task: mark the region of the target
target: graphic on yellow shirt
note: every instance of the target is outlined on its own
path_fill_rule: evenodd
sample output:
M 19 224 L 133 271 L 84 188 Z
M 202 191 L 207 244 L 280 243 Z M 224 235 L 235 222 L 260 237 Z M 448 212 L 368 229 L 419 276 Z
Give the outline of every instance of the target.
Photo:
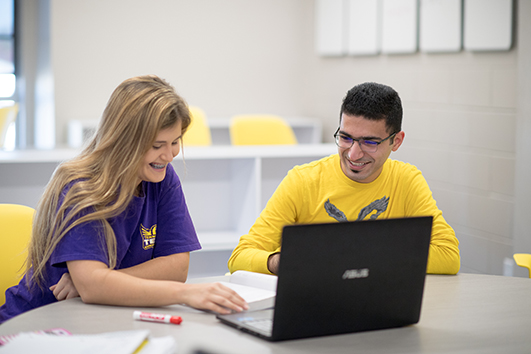
M 359 214 L 357 220 L 363 220 L 369 215 L 370 215 L 369 219 L 373 220 L 377 219 L 379 215 L 386 211 L 388 206 L 389 201 L 389 197 L 384 196 L 384 197 L 378 200 L 373 201 L 367 206 L 362 209 Z M 340 210 L 333 204 L 328 199 L 325 203 L 324 207 L 329 216 L 340 222 L 344 222 L 348 220 L 344 213 Z M 372 211 L 376 211 L 377 212 L 371 215 Z
M 335 205 L 331 203 L 329 199 L 325 202 L 325 209 L 327 212 L 329 216 L 340 222 L 344 222 L 348 221 L 344 213 L 338 209 Z
M 377 219 L 379 215 L 386 211 L 388 206 L 389 201 L 389 197 L 384 196 L 383 198 L 374 201 L 367 206 L 362 209 L 359 214 L 357 220 L 364 220 L 366 216 L 370 215 L 373 211 L 376 211 L 376 213 L 371 215 L 369 219 L 373 220 Z
M 145 227 L 141 224 L 140 227 L 140 232 L 142 237 L 143 245 L 143 249 L 147 250 L 148 249 L 153 248 L 155 244 L 156 234 L 156 224 L 154 225 L 150 228 L 149 229 Z

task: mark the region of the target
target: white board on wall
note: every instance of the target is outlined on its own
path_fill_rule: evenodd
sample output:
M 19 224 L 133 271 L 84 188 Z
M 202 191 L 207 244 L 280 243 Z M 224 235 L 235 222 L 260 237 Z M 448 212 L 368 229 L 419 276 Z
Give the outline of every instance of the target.
M 461 50 L 462 46 L 462 0 L 420 0 L 419 29 L 419 47 L 422 52 L 456 52 Z
M 417 51 L 418 45 L 418 0 L 383 0 L 382 5 L 382 40 L 381 45 L 382 53 L 412 53 Z
M 348 21 L 347 22 L 348 29 L 347 34 L 347 53 L 350 55 L 375 55 L 379 53 L 380 49 L 380 39 L 381 19 L 380 8 L 381 0 L 347 0 Z
M 344 4 L 344 0 L 316 0 L 315 3 L 316 28 L 315 43 L 316 50 L 319 55 L 328 56 L 340 56 L 346 54 L 346 46 L 344 16 L 345 18 Z
M 464 0 L 464 48 L 468 50 L 475 51 L 510 50 L 512 43 L 512 34 L 513 0 Z

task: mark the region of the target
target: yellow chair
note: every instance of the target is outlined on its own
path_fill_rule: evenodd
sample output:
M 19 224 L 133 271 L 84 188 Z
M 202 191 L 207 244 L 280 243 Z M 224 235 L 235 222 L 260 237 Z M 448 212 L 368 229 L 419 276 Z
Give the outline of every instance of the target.
M 231 143 L 234 145 L 293 145 L 297 144 L 297 139 L 292 129 L 283 118 L 273 115 L 238 115 L 231 118 L 230 131 Z
M 2 246 L 0 248 L 0 306 L 4 304 L 5 300 L 5 291 L 10 287 L 18 284 L 24 272 L 23 268 L 27 255 L 27 246 L 29 242 L 31 234 L 34 209 L 26 206 L 14 204 L 0 204 L 0 238 Z
M 13 105 L 0 108 L 0 150 L 4 147 L 6 135 L 9 127 L 11 123 L 15 121 L 18 113 L 18 103 Z
M 184 145 L 189 146 L 208 146 L 212 144 L 212 141 L 210 129 L 204 111 L 197 107 L 191 106 L 189 108 L 192 118 L 191 123 L 183 137 L 183 141 Z
M 513 257 L 515 261 L 518 266 L 528 268 L 529 272 L 529 276 L 531 279 L 531 254 L 517 253 L 513 255 Z

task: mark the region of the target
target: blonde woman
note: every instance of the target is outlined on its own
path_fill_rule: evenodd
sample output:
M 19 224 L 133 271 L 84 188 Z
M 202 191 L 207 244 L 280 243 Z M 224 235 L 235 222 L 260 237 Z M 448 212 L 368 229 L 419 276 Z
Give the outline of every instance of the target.
M 186 284 L 190 252 L 201 248 L 186 205 L 180 181 L 170 163 L 179 153 L 183 134 L 191 122 L 187 105 L 169 84 L 155 76 L 142 76 L 126 80 L 116 88 L 107 104 L 97 131 L 89 145 L 79 156 L 59 166 L 47 187 L 36 210 L 32 238 L 30 243 L 26 274 L 19 284 L 6 291 L 6 304 L 0 308 L 0 323 L 28 310 L 63 299 L 79 296 L 86 303 L 132 306 L 160 306 L 181 303 L 194 307 L 222 313 L 247 309 L 245 301 L 233 291 L 219 284 Z

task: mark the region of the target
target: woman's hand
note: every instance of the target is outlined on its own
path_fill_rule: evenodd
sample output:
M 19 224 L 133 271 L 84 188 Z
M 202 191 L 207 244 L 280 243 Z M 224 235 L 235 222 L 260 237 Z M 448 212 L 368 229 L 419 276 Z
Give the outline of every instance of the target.
M 64 273 L 58 283 L 54 285 L 49 288 L 53 293 L 56 299 L 60 301 L 80 296 L 76 289 L 69 273 Z
M 186 288 L 183 291 L 183 297 L 185 304 L 198 309 L 208 310 L 223 314 L 228 314 L 233 311 L 240 312 L 249 308 L 245 300 L 241 297 L 233 290 L 219 283 L 209 283 L 207 284 L 186 284 Z

